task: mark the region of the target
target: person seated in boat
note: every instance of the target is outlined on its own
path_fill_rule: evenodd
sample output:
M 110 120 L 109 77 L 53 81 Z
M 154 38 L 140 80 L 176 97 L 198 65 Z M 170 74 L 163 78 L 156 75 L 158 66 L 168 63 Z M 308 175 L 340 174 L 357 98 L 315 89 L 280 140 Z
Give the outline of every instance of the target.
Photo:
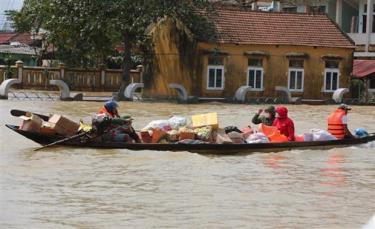
M 132 118 L 128 115 L 120 117 L 110 118 L 106 116 L 97 116 L 93 121 L 93 125 L 95 126 L 96 132 L 100 134 L 101 138 L 101 141 L 106 142 L 122 142 L 131 143 L 135 142 L 138 143 L 142 143 L 138 135 L 132 126 Z
M 329 115 L 327 120 L 328 124 L 328 132 L 330 133 L 338 139 L 340 140 L 345 139 L 349 139 L 354 138 L 354 137 L 348 128 L 348 119 L 347 117 L 348 111 L 352 109 L 347 105 L 345 104 L 341 104 L 338 108 Z
M 100 114 L 108 116 L 110 118 L 120 117 L 119 113 L 118 112 L 118 105 L 115 101 L 109 100 L 111 101 L 107 101 L 104 105 L 98 112 L 99 116 Z
M 273 127 L 274 126 L 279 130 L 281 134 L 286 136 L 288 139 L 288 141 L 295 141 L 295 132 L 294 123 L 288 116 L 288 110 L 286 107 L 282 106 L 276 108 L 276 117 L 273 123 Z
M 131 143 L 133 141 L 137 143 L 141 143 L 141 141 L 138 135 L 132 126 L 132 122 L 133 118 L 132 119 L 130 115 L 125 115 L 120 118 L 116 118 L 112 119 L 112 126 L 111 124 L 112 132 L 112 139 L 115 141 L 125 141 L 125 142 L 130 139 L 127 139 L 128 135 L 131 139 L 130 140 Z
M 257 113 L 256 113 L 252 119 L 253 124 L 258 124 L 262 123 L 268 126 L 272 126 L 273 122 L 275 119 L 276 112 L 275 111 L 275 107 L 273 106 L 269 106 L 268 108 L 263 111 L 263 109 L 259 109 Z M 265 113 L 262 115 L 260 114 Z

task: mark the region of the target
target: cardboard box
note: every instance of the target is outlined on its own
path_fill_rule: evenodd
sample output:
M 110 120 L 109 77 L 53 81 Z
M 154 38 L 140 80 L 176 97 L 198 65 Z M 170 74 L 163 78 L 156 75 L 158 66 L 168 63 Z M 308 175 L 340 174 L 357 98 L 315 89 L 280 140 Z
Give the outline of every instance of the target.
M 174 130 L 168 132 L 169 141 L 174 142 L 179 141 L 179 132 Z
M 139 133 L 140 139 L 141 139 L 143 143 L 150 143 L 152 142 L 152 138 L 148 131 L 142 131 Z
M 190 139 L 195 140 L 195 133 L 193 132 L 180 132 L 179 134 L 179 138 L 180 142 L 182 140 Z
M 60 115 L 56 115 L 56 114 L 50 118 L 48 122 L 54 124 L 54 130 L 57 131 L 55 132 L 64 136 L 71 136 L 77 134 L 79 128 L 79 124 L 72 121 Z
M 42 125 L 43 121 L 39 116 L 28 113 L 24 116 L 20 116 L 21 119 L 23 119 L 22 126 L 21 124 L 20 129 L 26 131 L 39 133 Z
M 204 114 L 196 115 L 192 116 L 192 122 L 193 128 L 198 128 L 206 126 L 211 126 L 214 130 L 218 129 L 219 125 L 218 124 L 218 120 L 217 113 L 206 113 L 208 114 Z
M 41 127 L 40 129 L 40 133 L 46 135 L 55 135 L 56 133 L 55 128 L 55 124 L 47 122 L 43 122 Z
M 156 128 L 158 129 L 153 129 L 152 134 L 152 143 L 157 143 L 165 137 L 167 136 L 167 132 L 163 131 L 165 130 L 160 129 Z
M 233 144 L 233 142 L 225 132 L 225 130 L 221 129 L 219 129 L 216 133 L 216 143 L 219 144 Z

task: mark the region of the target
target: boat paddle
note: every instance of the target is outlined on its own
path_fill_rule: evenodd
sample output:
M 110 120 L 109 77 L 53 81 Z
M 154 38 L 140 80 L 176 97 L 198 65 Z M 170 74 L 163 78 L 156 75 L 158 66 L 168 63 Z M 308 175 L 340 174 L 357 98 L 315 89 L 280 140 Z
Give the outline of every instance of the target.
M 76 135 L 62 139 L 49 144 L 43 146 L 38 148 L 34 149 L 34 151 L 38 151 L 52 146 L 66 142 L 77 139 L 78 138 L 88 134 L 88 132 L 84 132 L 80 133 Z
M 49 120 L 49 116 L 39 114 L 30 112 L 22 111 L 23 110 L 19 110 L 13 109 L 15 110 L 11 110 L 10 112 L 12 116 L 18 117 L 28 114 L 26 113 L 31 113 L 40 117 L 43 121 L 47 121 Z

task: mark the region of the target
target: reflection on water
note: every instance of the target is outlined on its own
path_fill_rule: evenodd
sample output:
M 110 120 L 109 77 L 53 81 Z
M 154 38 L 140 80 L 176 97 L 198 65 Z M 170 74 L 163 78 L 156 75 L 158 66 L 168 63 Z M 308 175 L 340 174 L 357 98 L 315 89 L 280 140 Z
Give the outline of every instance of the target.
M 332 154 L 329 158 L 326 163 L 325 163 L 327 167 L 321 169 L 322 174 L 323 178 L 325 178 L 321 183 L 322 185 L 333 186 L 337 186 L 342 185 L 346 182 L 347 178 L 342 164 L 346 161 L 343 155 L 336 154 Z
M 37 145 L 4 128 L 4 123 L 18 123 L 19 119 L 9 116 L 9 109 L 28 109 L 40 113 L 61 113 L 76 120 L 83 118 L 88 121 L 90 114 L 97 111 L 102 103 L 66 102 L 42 102 L 0 101 L 0 228 L 195 228 L 358 228 L 367 223 L 375 211 L 375 182 L 375 145 L 371 143 L 365 145 L 325 151 L 295 150 L 278 153 L 235 156 L 205 156 L 184 152 L 159 152 L 145 151 L 81 149 L 62 147 L 52 148 L 37 152 L 32 151 Z M 199 113 L 218 111 L 221 126 L 234 125 L 243 127 L 248 125 L 252 116 L 261 106 L 210 104 L 184 105 L 157 103 L 120 103 L 120 113 L 128 113 L 135 117 L 135 126 L 138 130 L 151 120 L 163 118 L 173 114 L 188 115 Z M 297 132 L 302 133 L 312 128 L 325 128 L 325 118 L 334 107 L 330 106 L 289 106 L 290 114 L 295 121 Z M 375 114 L 373 107 L 355 107 L 349 115 L 351 128 L 362 126 L 375 133 L 375 125 L 370 120 L 374 120 Z
M 287 167 L 285 166 L 287 165 L 283 164 L 283 161 L 287 160 L 287 157 L 284 156 L 280 154 L 268 154 L 265 159 L 265 165 L 266 165 L 271 168 L 276 169 Z

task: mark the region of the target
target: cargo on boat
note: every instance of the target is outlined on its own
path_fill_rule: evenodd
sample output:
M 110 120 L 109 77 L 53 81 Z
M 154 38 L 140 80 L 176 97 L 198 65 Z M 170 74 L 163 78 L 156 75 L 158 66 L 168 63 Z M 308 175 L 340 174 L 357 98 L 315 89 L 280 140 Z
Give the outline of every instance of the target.
M 12 110 L 12 115 L 21 117 L 23 120 L 22 126 L 10 125 L 5 125 L 10 129 L 23 136 L 43 146 L 55 145 L 75 147 L 140 150 L 165 151 L 186 151 L 207 154 L 234 154 L 258 152 L 273 152 L 297 149 L 328 149 L 342 147 L 367 143 L 375 140 L 375 134 L 370 134 L 361 138 L 337 140 L 326 140 L 310 138 L 305 141 L 274 141 L 261 132 L 253 132 L 250 127 L 244 128 L 242 132 L 235 127 L 228 127 L 224 129 L 220 129 L 217 121 L 217 115 L 212 113 L 193 116 L 195 118 L 190 126 L 197 125 L 197 127 L 191 130 L 187 124 L 188 120 L 183 117 L 173 117 L 168 120 L 157 120 L 150 123 L 142 130 L 138 134 L 142 140 L 139 144 L 128 140 L 121 141 L 108 139 L 104 140 L 98 135 L 89 131 L 84 131 L 85 128 L 80 127 L 72 121 L 60 115 L 52 115 L 51 117 L 43 115 L 26 113 L 22 111 Z

